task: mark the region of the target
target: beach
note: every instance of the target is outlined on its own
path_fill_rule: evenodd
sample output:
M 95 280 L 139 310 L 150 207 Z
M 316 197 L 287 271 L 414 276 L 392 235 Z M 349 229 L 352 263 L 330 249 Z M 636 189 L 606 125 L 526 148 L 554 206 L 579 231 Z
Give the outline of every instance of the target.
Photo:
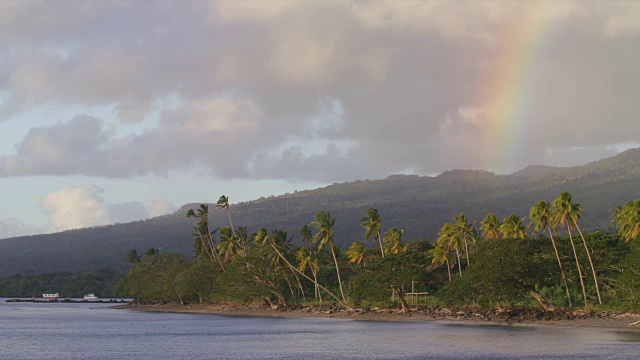
M 262 317 L 292 317 L 331 318 L 376 321 L 447 321 L 464 323 L 508 325 L 513 324 L 530 324 L 575 327 L 588 327 L 619 328 L 640 330 L 640 324 L 633 326 L 628 325 L 640 321 L 640 314 L 626 313 L 615 313 L 604 310 L 586 312 L 581 310 L 546 312 L 529 309 L 507 309 L 500 311 L 477 310 L 416 307 L 404 315 L 395 309 L 341 309 L 334 306 L 321 305 L 303 306 L 293 306 L 289 308 L 275 310 L 265 306 L 211 305 L 190 304 L 184 305 L 172 303 L 144 305 L 133 303 L 125 305 L 118 305 L 114 308 L 129 309 L 152 312 L 210 314 L 233 316 Z

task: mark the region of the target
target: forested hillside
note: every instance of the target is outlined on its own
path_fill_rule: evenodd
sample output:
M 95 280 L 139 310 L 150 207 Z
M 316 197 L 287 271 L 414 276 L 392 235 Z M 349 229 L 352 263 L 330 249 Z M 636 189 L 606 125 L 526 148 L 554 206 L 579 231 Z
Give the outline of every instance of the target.
M 613 157 L 578 167 L 564 168 L 532 166 L 510 175 L 496 175 L 487 171 L 464 170 L 448 171 L 436 177 L 428 177 L 397 175 L 381 180 L 366 180 L 340 184 L 237 204 L 231 203 L 229 210 L 235 226 L 246 226 L 251 233 L 261 227 L 283 229 L 298 243 L 299 228 L 313 220 L 314 215 L 320 211 L 330 211 L 332 217 L 336 218 L 335 233 L 336 246 L 345 248 L 355 240 L 362 240 L 365 234 L 360 222 L 369 207 L 376 207 L 381 215 L 383 231 L 392 227 L 405 228 L 405 239 L 434 239 L 443 224 L 462 212 L 472 221 L 481 221 L 489 210 L 502 218 L 514 212 L 523 217 L 538 200 L 551 200 L 562 191 L 572 192 L 575 201 L 584 205 L 583 218 L 580 225 L 586 230 L 614 231 L 610 219 L 610 209 L 640 197 L 640 149 L 632 149 Z M 107 268 L 123 271 L 128 267 L 124 259 L 128 249 L 136 249 L 140 254 L 153 247 L 163 252 L 177 252 L 189 257 L 193 254 L 193 220 L 186 217 L 188 209 L 197 208 L 199 204 L 186 204 L 174 213 L 144 221 L 68 231 L 59 233 L 0 240 L 0 276 L 62 271 L 93 270 Z M 210 222 L 213 227 L 228 225 L 227 213 L 211 207 Z M 216 198 L 225 192 L 221 188 L 218 193 L 202 195 L 208 199 Z

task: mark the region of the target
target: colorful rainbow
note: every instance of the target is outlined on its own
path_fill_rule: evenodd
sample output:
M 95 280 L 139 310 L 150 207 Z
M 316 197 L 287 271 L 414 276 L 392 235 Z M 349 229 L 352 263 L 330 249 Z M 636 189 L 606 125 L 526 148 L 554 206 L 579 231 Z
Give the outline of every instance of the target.
M 495 46 L 495 62 L 490 67 L 492 71 L 486 85 L 482 86 L 475 103 L 484 109 L 483 116 L 490 130 L 482 141 L 482 150 L 477 154 L 485 159 L 502 159 L 501 169 L 514 169 L 528 163 L 530 145 L 540 141 L 534 126 L 536 121 L 532 115 L 536 74 L 540 73 L 541 64 L 551 25 L 547 17 L 532 16 L 527 19 L 519 19 L 513 22 L 511 26 L 505 26 L 502 38 L 498 39 Z

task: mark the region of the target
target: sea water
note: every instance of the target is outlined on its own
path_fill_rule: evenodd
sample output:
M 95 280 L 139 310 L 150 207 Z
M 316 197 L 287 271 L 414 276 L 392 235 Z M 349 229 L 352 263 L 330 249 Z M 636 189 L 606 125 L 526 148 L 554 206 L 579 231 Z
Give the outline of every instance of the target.
M 465 324 L 453 322 L 385 322 L 338 319 L 248 317 L 190 314 L 156 313 L 111 308 L 110 304 L 18 303 L 7 303 L 0 298 L 0 359 L 606 359 L 640 359 L 640 331 L 622 329 L 580 328 L 533 325 L 517 325 Z

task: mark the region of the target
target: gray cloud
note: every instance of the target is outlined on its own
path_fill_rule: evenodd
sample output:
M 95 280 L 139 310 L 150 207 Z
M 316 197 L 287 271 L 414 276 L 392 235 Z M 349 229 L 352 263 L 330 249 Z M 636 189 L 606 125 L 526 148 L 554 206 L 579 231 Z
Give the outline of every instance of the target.
M 0 176 L 55 175 L 80 174 L 109 177 L 163 174 L 176 169 L 203 167 L 218 177 L 306 179 L 328 181 L 378 177 L 411 169 L 419 173 L 433 173 L 452 168 L 511 168 L 535 163 L 562 164 L 610 153 L 606 145 L 638 141 L 640 137 L 638 93 L 640 78 L 636 63 L 640 55 L 640 6 L 633 2 L 442 2 L 403 1 L 347 2 L 298 2 L 273 0 L 266 6 L 261 2 L 119 2 L 89 3 L 13 2 L 0 5 L 0 90 L 7 94 L 0 107 L 5 119 L 43 104 L 113 106 L 122 122 L 141 121 L 154 110 L 162 112 L 159 125 L 137 135 L 119 137 L 98 119 L 80 115 L 66 123 L 34 127 L 16 147 L 16 154 L 0 157 Z M 180 104 L 173 109 L 165 105 L 165 99 L 176 97 Z

